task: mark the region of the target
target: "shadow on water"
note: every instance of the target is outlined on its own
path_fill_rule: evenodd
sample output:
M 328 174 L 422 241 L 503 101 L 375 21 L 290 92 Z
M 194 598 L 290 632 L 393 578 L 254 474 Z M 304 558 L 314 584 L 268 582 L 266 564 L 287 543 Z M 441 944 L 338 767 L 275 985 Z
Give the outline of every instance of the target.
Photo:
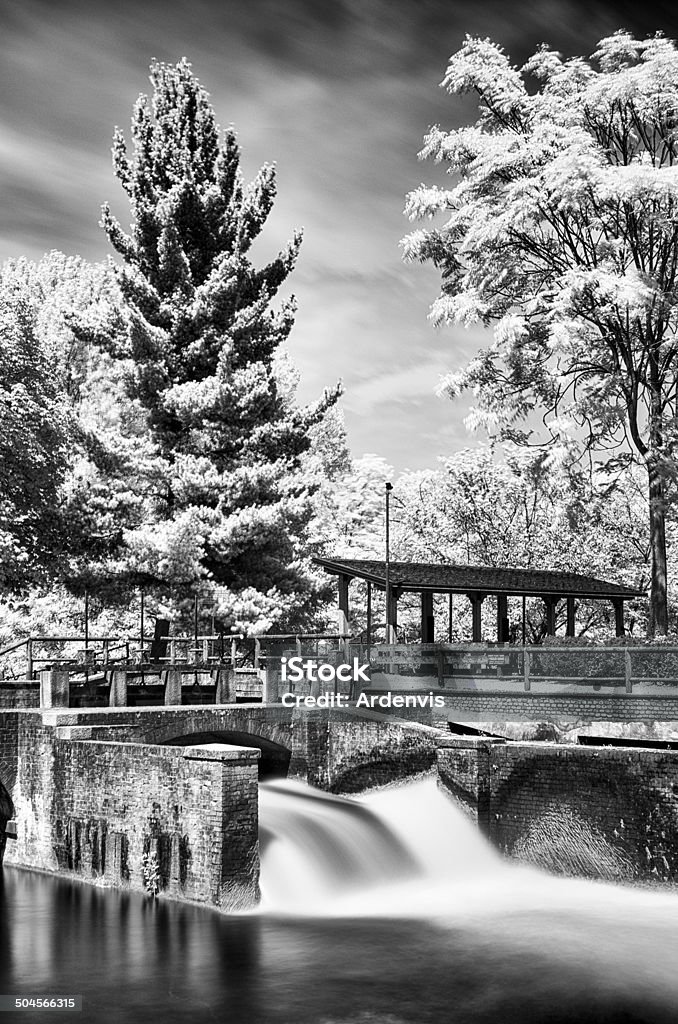
M 322 798 L 329 829 L 343 831 L 350 818 L 377 830 L 367 855 L 380 865 L 379 837 L 417 833 L 419 846 L 409 852 L 424 864 L 416 878 L 409 872 L 378 887 L 369 874 L 344 905 L 318 906 L 304 917 L 279 911 L 229 917 L 198 907 L 99 889 L 5 867 L 0 892 L 1 991 L 5 993 L 83 994 L 84 1011 L 67 1018 L 82 1024 L 123 1024 L 226 1021 L 230 1024 L 539 1024 L 674 1024 L 677 1016 L 678 898 L 582 882 L 557 880 L 535 871 L 508 866 L 476 844 L 478 836 L 426 791 L 404 788 L 405 797 L 378 796 L 368 803 L 378 818 L 376 824 L 362 811 L 353 816 Z M 3 1013 L 0 1023 L 54 1021 L 54 1013 Z M 305 810 L 293 817 L 294 842 L 303 841 Z M 428 835 L 420 821 L 433 807 L 435 820 Z M 448 835 L 448 849 L 429 849 Z M 301 805 L 314 811 L 314 802 L 305 797 Z M 284 817 L 271 829 L 285 828 Z

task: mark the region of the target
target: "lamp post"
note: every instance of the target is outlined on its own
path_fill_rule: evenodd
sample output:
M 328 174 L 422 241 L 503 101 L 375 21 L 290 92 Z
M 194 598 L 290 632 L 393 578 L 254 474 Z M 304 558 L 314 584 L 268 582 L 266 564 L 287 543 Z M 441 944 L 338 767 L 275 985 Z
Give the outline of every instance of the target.
M 393 488 L 391 482 L 385 482 L 385 591 L 386 613 L 386 644 L 395 644 L 395 632 L 390 622 L 391 602 L 390 571 L 390 495 Z

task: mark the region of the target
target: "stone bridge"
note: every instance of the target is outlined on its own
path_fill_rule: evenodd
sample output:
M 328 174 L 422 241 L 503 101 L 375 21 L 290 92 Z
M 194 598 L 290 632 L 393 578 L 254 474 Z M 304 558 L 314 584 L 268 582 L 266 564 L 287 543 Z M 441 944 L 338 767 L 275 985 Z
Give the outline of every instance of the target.
M 370 711 L 283 708 L 280 704 L 143 708 L 20 710 L 0 711 L 0 798 L 13 800 L 18 838 L 9 841 L 4 856 L 8 863 L 71 875 L 116 886 L 142 889 L 147 885 L 149 857 L 157 867 L 161 890 L 177 898 L 204 901 L 228 910 L 248 908 L 258 900 L 257 789 L 259 763 L 262 775 L 288 774 L 325 790 L 348 793 L 432 767 L 443 732 L 421 724 L 400 722 Z
M 42 712 L 42 726 L 55 729 L 59 738 L 178 746 L 221 743 L 253 747 L 260 749 L 260 777 L 284 774 L 330 792 L 349 792 L 409 775 L 433 766 L 440 730 L 414 722 L 408 723 L 369 710 L 288 708 L 281 705 L 219 705 L 124 709 L 53 710 Z

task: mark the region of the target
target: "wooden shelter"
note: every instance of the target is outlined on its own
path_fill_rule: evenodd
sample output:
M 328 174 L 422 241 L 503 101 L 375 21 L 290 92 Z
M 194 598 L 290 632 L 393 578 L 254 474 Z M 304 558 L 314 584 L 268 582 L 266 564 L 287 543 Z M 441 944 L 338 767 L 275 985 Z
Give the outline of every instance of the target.
M 388 562 L 388 576 L 390 599 L 385 622 L 395 631 L 397 623 L 398 600 L 403 593 L 417 593 L 421 595 L 421 638 L 424 643 L 434 643 L 433 595 L 450 594 L 450 606 L 454 594 L 465 595 L 472 605 L 472 642 L 482 641 L 481 615 L 483 602 L 489 597 L 496 597 L 497 621 L 496 641 L 507 642 L 509 638 L 508 598 L 523 597 L 523 635 L 524 631 L 524 598 L 541 598 L 545 605 L 547 634 L 555 634 L 556 608 L 560 601 L 566 600 L 566 634 L 574 637 L 576 601 L 583 599 L 610 601 L 614 607 L 617 636 L 624 636 L 624 602 L 642 595 L 643 591 L 575 573 L 545 570 L 407 562 Z M 315 562 L 327 572 L 337 577 L 339 606 L 339 632 L 349 633 L 349 584 L 354 579 L 366 580 L 368 591 L 368 636 L 371 629 L 372 589 L 387 590 L 387 566 L 384 560 L 316 558 Z

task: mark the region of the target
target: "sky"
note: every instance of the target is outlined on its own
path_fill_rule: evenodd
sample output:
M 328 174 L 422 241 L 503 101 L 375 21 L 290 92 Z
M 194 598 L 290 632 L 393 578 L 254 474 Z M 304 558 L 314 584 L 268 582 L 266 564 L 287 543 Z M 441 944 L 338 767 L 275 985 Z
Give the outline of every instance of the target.
M 449 129 L 474 119 L 472 101 L 449 96 L 439 86 L 449 59 L 468 33 L 494 38 L 519 65 L 544 41 L 570 55 L 590 55 L 599 39 L 619 28 L 678 37 L 678 9 L 668 3 L 610 3 L 599 0 L 547 0 L 543 2 L 475 0 L 176 0 L 0 0 L 0 259 L 23 256 L 36 259 L 53 249 L 99 261 L 111 253 L 98 221 L 104 200 L 124 225 L 129 223 L 128 206 L 111 168 L 111 135 L 116 124 L 128 131 L 133 103 L 140 92 L 149 92 L 148 65 L 152 59 L 175 62 L 185 55 L 210 96 L 220 125 L 237 129 L 245 175 L 251 179 L 263 163 L 277 163 L 278 199 L 252 257 L 264 263 L 301 227 L 305 233 L 302 252 L 289 284 L 299 308 L 288 351 L 301 374 L 299 400 L 310 401 L 340 378 L 346 391 L 341 402 L 353 455 L 375 452 L 399 470 L 435 467 L 437 458 L 483 441 L 465 430 L 468 402 L 435 397 L 439 376 L 464 364 L 487 339 L 481 329 L 433 328 L 426 315 L 440 288 L 435 268 L 402 264 L 398 242 L 412 227 L 403 215 L 406 194 L 420 183 L 445 183 L 441 168 L 417 160 L 423 137 L 433 123 Z

